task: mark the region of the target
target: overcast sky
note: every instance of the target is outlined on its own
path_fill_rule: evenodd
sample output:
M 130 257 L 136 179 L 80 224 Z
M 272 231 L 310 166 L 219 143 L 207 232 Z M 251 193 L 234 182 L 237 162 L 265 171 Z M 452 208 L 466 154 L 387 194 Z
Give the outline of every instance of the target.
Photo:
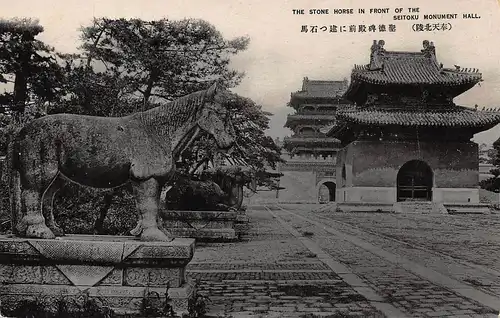
M 265 109 L 275 113 L 269 133 L 272 137 L 289 135 L 290 131 L 283 127 L 287 114 L 293 111 L 285 106 L 291 93 L 300 89 L 303 77 L 307 76 L 311 79 L 338 80 L 349 77 L 353 65 L 368 63 L 371 43 L 375 39 L 385 39 L 387 50 L 402 50 L 417 51 L 422 48 L 422 41 L 427 39 L 435 43 L 438 60 L 448 68 L 456 64 L 462 67 L 479 68 L 483 75 L 484 82 L 457 98 L 454 102 L 465 106 L 500 107 L 500 52 L 499 48 L 500 14 L 499 0 L 449 0 L 445 1 L 427 0 L 388 0 L 376 1 L 350 0 L 309 1 L 249 0 L 44 0 L 0 0 L 2 18 L 23 17 L 36 17 L 45 28 L 41 39 L 63 52 L 75 52 L 79 44 L 79 27 L 90 23 L 93 17 L 160 19 L 200 18 L 209 21 L 228 38 L 246 35 L 252 39 L 248 50 L 239 54 L 233 60 L 232 67 L 246 73 L 245 79 L 234 91 L 263 105 Z M 336 33 L 319 31 L 315 34 L 301 32 L 301 25 L 332 26 L 367 24 L 392 24 L 396 25 L 396 32 Z M 413 32 L 412 27 L 413 23 L 450 23 L 453 29 L 444 31 Z M 393 21 L 395 8 L 403 8 L 403 13 L 408 13 L 407 7 L 418 7 L 419 21 Z M 476 135 L 475 140 L 479 142 L 491 142 L 500 137 L 500 128 L 496 127 L 490 131 Z M 292 9 L 302 9 L 306 11 L 314 8 L 331 10 L 329 15 L 292 15 Z M 457 20 L 423 20 L 423 14 L 436 14 L 441 13 L 458 14 Z M 332 10 L 341 8 L 357 10 L 362 7 L 367 14 L 335 15 Z M 389 8 L 389 14 L 369 14 L 370 8 Z M 481 19 L 462 19 L 462 13 L 477 14 Z

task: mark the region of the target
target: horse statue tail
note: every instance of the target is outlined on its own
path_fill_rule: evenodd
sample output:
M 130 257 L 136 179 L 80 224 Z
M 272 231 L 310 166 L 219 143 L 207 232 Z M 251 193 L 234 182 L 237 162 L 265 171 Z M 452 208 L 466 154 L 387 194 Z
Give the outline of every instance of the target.
M 10 139 L 8 144 L 6 161 L 5 168 L 3 175 L 8 178 L 9 189 L 10 195 L 11 223 L 12 229 L 13 234 L 18 235 L 21 229 L 18 228 L 19 223 L 22 218 L 21 201 L 21 189 L 20 174 L 18 168 L 18 158 L 19 152 L 16 146 L 16 134 L 14 130 L 12 135 L 11 133 Z

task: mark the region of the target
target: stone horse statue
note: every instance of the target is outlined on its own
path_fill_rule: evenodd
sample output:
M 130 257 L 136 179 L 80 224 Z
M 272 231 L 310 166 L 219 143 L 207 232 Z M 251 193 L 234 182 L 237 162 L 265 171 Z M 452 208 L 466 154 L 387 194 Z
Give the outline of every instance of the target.
M 114 188 L 131 181 L 140 219 L 137 226 L 131 233 L 144 241 L 170 241 L 169 234 L 162 231 L 158 221 L 159 199 L 161 189 L 173 174 L 176 159 L 182 151 L 188 147 L 202 130 L 212 135 L 221 149 L 230 149 L 234 142 L 234 132 L 227 111 L 221 104 L 222 92 L 218 92 L 215 83 L 207 90 L 196 92 L 155 108 L 123 117 L 102 117 L 67 114 L 49 115 L 33 121 L 20 130 L 13 142 L 9 155 L 11 162 L 11 200 L 13 233 L 19 236 L 49 239 L 62 234 L 62 230 L 56 224 L 53 213 L 53 201 L 56 193 L 66 180 L 94 188 Z

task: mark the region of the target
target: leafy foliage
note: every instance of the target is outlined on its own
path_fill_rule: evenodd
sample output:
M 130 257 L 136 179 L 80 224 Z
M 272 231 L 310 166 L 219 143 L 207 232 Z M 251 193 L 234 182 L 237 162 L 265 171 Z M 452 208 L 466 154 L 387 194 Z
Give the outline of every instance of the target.
M 124 94 L 130 96 L 142 95 L 142 99 L 146 104 L 152 96 L 170 100 L 206 88 L 208 83 L 218 80 L 227 87 L 233 87 L 239 83 L 243 74 L 229 68 L 230 56 L 238 53 L 246 48 L 249 42 L 248 38 L 242 37 L 229 40 L 224 39 L 214 26 L 204 20 L 190 19 L 175 21 L 164 19 L 156 21 L 145 21 L 138 19 L 112 19 L 102 18 L 94 20 L 93 25 L 82 29 L 83 55 L 88 59 L 96 60 L 108 72 L 117 73 L 127 84 Z
M 495 192 L 500 192 L 500 177 L 499 179 L 500 173 L 500 138 L 493 143 L 493 149 L 489 153 L 491 162 L 496 168 L 491 170 L 490 173 L 494 176 L 490 178 L 485 180 L 480 182 L 480 187 L 487 190 Z
M 65 94 L 57 104 L 52 104 L 48 109 L 48 113 L 74 113 L 95 116 L 123 116 L 135 111 L 140 107 L 140 103 L 130 99 L 122 98 L 123 92 L 126 85 L 125 80 L 116 73 L 108 72 L 98 72 L 79 55 L 65 55 L 64 58 L 65 67 L 64 90 Z
M 40 105 L 56 101 L 60 93 L 60 83 L 63 78 L 63 71 L 58 63 L 53 49 L 35 37 L 45 30 L 37 21 L 29 19 L 14 19 L 12 20 L 0 20 L 0 40 L 2 44 L 0 48 L 0 83 L 13 85 L 13 91 L 0 94 L 0 103 L 4 112 L 5 110 L 23 113 L 27 103 L 36 103 Z
M 257 170 L 263 170 L 268 166 L 275 168 L 277 163 L 282 161 L 280 148 L 276 145 L 271 137 L 265 135 L 264 131 L 268 129 L 271 114 L 262 110 L 262 106 L 258 105 L 250 99 L 239 96 L 236 94 L 229 94 L 225 104 L 232 114 L 231 119 L 235 130 L 237 147 L 231 155 L 231 159 L 238 161 L 243 162 Z

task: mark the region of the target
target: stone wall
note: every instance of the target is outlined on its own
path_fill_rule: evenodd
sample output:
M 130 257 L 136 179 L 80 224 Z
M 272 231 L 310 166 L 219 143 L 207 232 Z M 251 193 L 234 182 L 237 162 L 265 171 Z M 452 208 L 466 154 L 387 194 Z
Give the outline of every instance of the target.
M 250 205 L 254 205 L 270 203 L 318 203 L 320 197 L 324 198 L 320 201 L 326 201 L 329 196 L 328 190 L 325 185 L 322 189 L 321 185 L 326 182 L 335 182 L 335 176 L 326 176 L 320 172 L 310 171 L 282 171 L 283 175 L 280 180 L 280 186 L 285 188 L 278 191 L 278 197 L 276 197 L 276 191 L 260 191 L 255 194 L 252 194 L 244 200 L 244 204 Z
M 280 179 L 280 187 L 285 188 L 278 191 L 278 196 L 276 195 L 276 191 L 259 191 L 256 193 L 251 195 L 244 200 L 244 204 L 253 205 L 275 203 L 317 203 L 318 199 L 318 195 L 316 187 L 316 173 L 313 171 L 282 171 L 283 175 Z
M 282 171 L 283 175 L 280 180 L 280 185 L 286 189 L 280 190 L 278 201 L 281 202 L 307 202 L 316 203 L 318 200 L 318 195 L 316 187 L 316 172 L 312 171 Z
M 256 193 L 252 193 L 249 191 L 245 191 L 246 196 L 244 198 L 243 205 L 249 206 L 256 205 L 267 204 L 278 203 L 278 199 L 276 197 L 276 191 L 270 191 L 264 190 L 266 191 L 259 191 Z
M 340 150 L 337 154 L 336 178 L 337 189 L 345 187 L 350 187 L 352 186 L 353 150 L 355 148 L 347 146 Z
M 480 203 L 479 188 L 434 188 L 432 192 L 433 192 L 433 201 L 437 202 L 450 203 L 471 203 L 475 204 Z
M 357 141 L 350 144 L 343 151 L 344 158 L 337 160 L 342 163 L 337 169 L 337 175 L 344 164 L 346 165 L 347 181 L 352 177 L 352 186 L 363 187 L 395 187 L 399 170 L 406 162 L 413 160 L 422 160 L 430 166 L 433 172 L 433 186 L 441 188 L 474 188 L 478 186 L 479 178 L 478 165 L 479 167 L 478 148 L 477 143 L 469 142 L 456 143 L 410 142 L 366 141 Z M 349 164 L 352 160 L 352 172 L 349 168 Z M 345 182 L 348 187 L 350 182 Z

